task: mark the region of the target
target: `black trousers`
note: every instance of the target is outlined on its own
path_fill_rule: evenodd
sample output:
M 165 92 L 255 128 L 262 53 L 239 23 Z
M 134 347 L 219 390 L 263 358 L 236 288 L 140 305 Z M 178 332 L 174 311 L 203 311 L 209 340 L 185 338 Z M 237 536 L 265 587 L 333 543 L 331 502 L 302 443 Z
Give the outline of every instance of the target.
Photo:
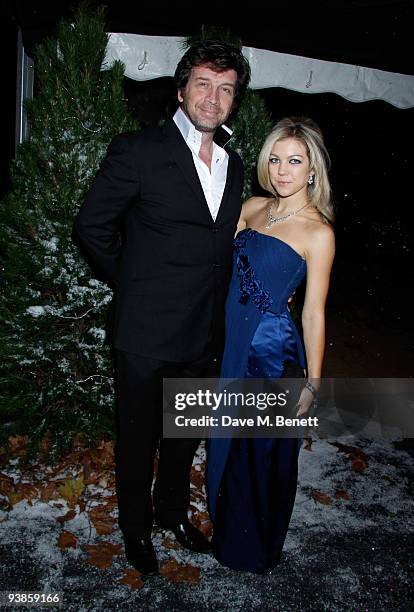
M 154 511 L 156 519 L 168 527 L 186 520 L 190 497 L 190 475 L 193 458 L 200 441 L 195 439 L 162 439 L 162 378 L 217 376 L 219 362 L 210 344 L 200 359 L 190 363 L 171 363 L 116 350 L 117 423 L 116 464 L 116 481 L 120 527 L 124 534 L 142 536 L 151 534 Z M 156 448 L 159 447 L 159 462 L 152 500 L 151 495 Z

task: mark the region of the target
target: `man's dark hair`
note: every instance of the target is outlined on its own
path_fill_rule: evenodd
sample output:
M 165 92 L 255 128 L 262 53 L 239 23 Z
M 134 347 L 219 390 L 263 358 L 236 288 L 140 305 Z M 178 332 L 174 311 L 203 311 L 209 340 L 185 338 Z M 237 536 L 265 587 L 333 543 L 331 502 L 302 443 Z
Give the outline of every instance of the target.
M 234 69 L 237 74 L 236 88 L 234 101 L 235 107 L 239 104 L 244 95 L 250 81 L 250 67 L 248 61 L 242 54 L 241 49 L 223 42 L 212 40 L 204 40 L 192 44 L 186 52 L 178 64 L 175 73 L 174 78 L 177 89 L 185 88 L 189 78 L 192 68 L 201 65 L 205 65 L 212 70 L 218 72 Z

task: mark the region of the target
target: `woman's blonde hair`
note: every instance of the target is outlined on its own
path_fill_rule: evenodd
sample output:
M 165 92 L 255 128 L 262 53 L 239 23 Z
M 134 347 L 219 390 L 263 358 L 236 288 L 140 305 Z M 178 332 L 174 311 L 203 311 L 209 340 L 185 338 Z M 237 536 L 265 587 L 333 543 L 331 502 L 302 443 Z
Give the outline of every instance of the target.
M 302 142 L 306 148 L 310 164 L 310 171 L 314 173 L 313 183 L 308 186 L 308 198 L 310 203 L 317 208 L 326 222 L 333 223 L 334 219 L 334 214 L 331 199 L 331 189 L 328 174 L 328 170 L 330 166 L 330 159 L 324 143 L 322 133 L 319 127 L 312 119 L 305 117 L 287 117 L 280 120 L 275 126 L 266 139 L 259 155 L 257 169 L 260 186 L 278 199 L 278 195 L 270 180 L 269 169 L 269 160 L 271 152 L 275 143 L 286 138 L 294 138 Z

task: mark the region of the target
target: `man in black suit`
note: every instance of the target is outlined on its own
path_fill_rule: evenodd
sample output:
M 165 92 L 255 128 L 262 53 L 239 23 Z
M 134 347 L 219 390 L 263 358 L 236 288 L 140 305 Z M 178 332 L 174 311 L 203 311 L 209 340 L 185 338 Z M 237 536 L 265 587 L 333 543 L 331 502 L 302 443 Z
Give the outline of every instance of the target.
M 223 124 L 244 94 L 251 76 L 248 63 L 237 48 L 214 41 L 204 41 L 191 46 L 178 64 L 175 77 L 180 105 L 175 115 L 164 126 L 115 136 L 75 222 L 75 231 L 91 261 L 114 287 L 113 341 L 116 355 L 118 426 L 116 450 L 116 476 L 120 527 L 123 533 L 127 558 L 143 574 L 157 572 L 157 562 L 151 539 L 153 516 L 151 489 L 156 449 L 160 445 L 158 470 L 153 496 L 155 519 L 160 526 L 172 530 L 182 545 L 198 552 L 209 552 L 209 542 L 188 520 L 191 465 L 199 440 L 162 439 L 162 378 L 211 375 L 213 363 L 217 365 L 221 353 L 224 302 L 231 270 L 233 237 L 240 211 L 243 182 L 242 161 L 236 153 L 225 148 L 230 132 Z

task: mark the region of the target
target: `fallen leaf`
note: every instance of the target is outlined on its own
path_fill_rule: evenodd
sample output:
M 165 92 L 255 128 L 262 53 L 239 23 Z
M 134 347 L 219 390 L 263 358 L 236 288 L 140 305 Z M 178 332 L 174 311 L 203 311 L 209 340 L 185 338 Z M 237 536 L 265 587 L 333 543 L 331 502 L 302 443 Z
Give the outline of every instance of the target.
M 331 499 L 327 494 L 317 491 L 312 491 L 312 496 L 314 500 L 320 503 L 325 505 L 329 505 L 331 500 Z
M 75 535 L 65 530 L 59 536 L 58 541 L 58 545 L 61 549 L 72 548 L 76 548 L 77 544 L 77 539 Z
M 13 506 L 18 503 L 24 499 L 24 495 L 22 492 L 12 491 L 10 492 L 9 492 L 7 496 L 10 504 Z
M 107 541 L 103 541 L 96 545 L 85 545 L 85 551 L 93 553 L 97 551 L 100 552 L 104 552 L 107 554 L 115 555 L 117 556 L 122 555 L 123 551 L 123 546 L 120 544 L 113 544 Z
M 108 569 L 112 564 L 113 556 L 122 554 L 123 549 L 121 545 L 114 545 L 109 542 L 103 542 L 97 545 L 87 545 L 85 549 L 88 553 L 88 557 L 86 560 L 86 562 L 97 567 L 101 569 Z
M 338 451 L 346 454 L 351 461 L 351 469 L 356 472 L 361 472 L 365 470 L 368 466 L 368 460 L 369 458 L 363 450 L 357 447 L 342 444 L 338 442 L 332 443 L 331 444 L 337 447 Z
M 29 483 L 17 483 L 10 491 L 6 494 L 9 500 L 10 504 L 14 505 L 18 503 L 23 500 L 26 500 L 30 502 L 31 498 L 38 497 L 38 491 L 35 486 Z
M 23 494 L 23 498 L 29 500 L 38 497 L 39 493 L 38 489 L 33 485 L 29 483 L 17 483 L 15 486 L 16 492 Z
M 105 505 L 108 511 L 110 512 L 116 508 L 117 508 L 118 504 L 117 500 L 117 496 L 114 494 L 115 495 L 108 496 L 103 498 L 105 502 Z
M 10 436 L 8 440 L 11 454 L 16 456 L 21 456 L 26 454 L 27 448 L 28 437 L 26 434 L 25 436 L 19 435 Z
M 112 470 L 110 477 L 107 480 L 107 490 L 114 491 L 116 490 L 115 480 L 115 476 Z
M 75 506 L 84 490 L 85 487 L 82 475 L 78 479 L 66 479 L 64 483 L 57 488 L 60 494 L 67 502 L 70 507 Z
M 191 482 L 200 492 L 204 483 L 204 470 L 202 471 L 196 471 L 193 466 L 191 470 Z
M 199 513 L 199 511 L 197 507 L 190 503 L 189 507 L 190 513 L 191 511 L 191 515 L 195 520 L 196 523 L 197 521 L 197 517 Z
M 162 564 L 160 568 L 160 574 L 162 575 L 172 582 L 185 582 L 193 584 L 197 584 L 200 579 L 200 568 L 190 565 L 184 565 L 179 563 L 174 559 L 170 559 Z
M 192 505 L 190 505 L 190 509 L 192 510 L 192 514 L 191 518 L 192 522 L 196 527 L 200 531 L 208 538 L 210 538 L 212 534 L 213 530 L 213 526 L 210 519 L 208 512 L 204 511 L 200 511 Z
M 84 476 L 84 481 L 86 485 L 92 484 L 97 485 L 98 485 L 100 476 L 99 475 L 96 471 L 90 471 L 88 476 L 87 477 L 86 479 Z
M 58 484 L 55 482 L 50 482 L 44 486 L 40 489 L 40 497 L 41 501 L 45 502 L 49 502 L 53 499 L 59 499 L 60 495 L 58 489 Z
M 364 459 L 360 457 L 357 457 L 352 459 L 351 467 L 353 471 L 357 472 L 361 472 L 365 470 L 368 466 L 368 462 Z
M 101 569 L 107 569 L 111 567 L 112 563 L 112 556 L 96 553 L 94 553 L 89 555 L 89 556 L 86 560 L 86 562 L 97 567 Z
M 123 576 L 118 582 L 129 586 L 133 589 L 139 589 L 143 587 L 144 583 L 141 578 L 141 574 L 136 570 L 130 569 L 126 569 Z
M 199 511 L 196 507 L 195 509 L 194 518 L 195 518 L 197 522 L 201 523 L 207 521 L 211 520 L 210 519 L 208 512 L 204 511 Z
M 72 520 L 76 516 L 76 512 L 72 509 L 71 509 L 64 515 L 57 517 L 57 521 L 62 524 L 65 522 Z
M 179 543 L 175 540 L 172 540 L 172 539 L 168 537 L 163 540 L 162 544 L 165 548 L 172 549 L 177 549 L 181 548 Z
M 335 498 L 340 499 L 344 499 L 349 500 L 350 498 L 349 494 L 344 490 L 337 490 L 335 493 Z
M 198 527 L 199 531 L 201 531 L 207 539 L 210 539 L 212 535 L 213 531 L 213 525 L 211 521 L 207 520 L 208 521 L 203 521 Z
M 302 440 L 304 441 L 304 445 L 301 447 L 305 450 L 312 451 L 312 445 L 313 441 L 311 437 L 306 437 Z
M 108 515 L 108 511 L 105 505 L 99 505 L 92 508 L 89 513 L 90 518 L 96 530 L 99 535 L 106 535 L 112 533 L 114 530 L 114 526 L 115 520 Z

